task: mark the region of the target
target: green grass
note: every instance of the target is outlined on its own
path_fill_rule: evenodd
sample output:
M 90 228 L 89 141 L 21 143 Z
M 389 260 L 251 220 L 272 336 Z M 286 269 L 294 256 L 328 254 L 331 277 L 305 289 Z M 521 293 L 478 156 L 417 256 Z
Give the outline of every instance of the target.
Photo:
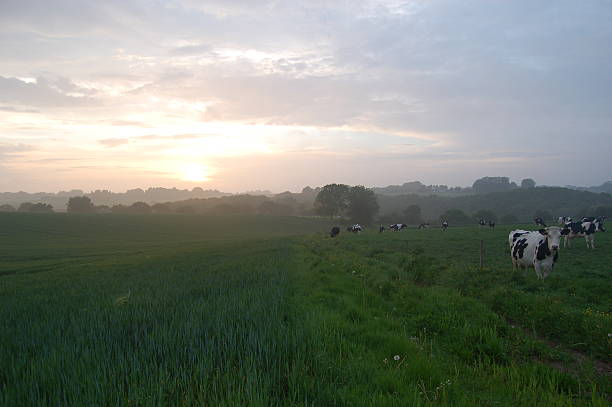
M 290 217 L 134 216 L 95 216 L 0 214 L 0 406 L 70 405 L 351 406 L 483 405 L 540 406 L 609 405 L 610 389 L 609 370 L 612 326 L 611 235 L 597 234 L 597 250 L 587 251 L 583 242 L 575 242 L 573 250 L 562 250 L 559 265 L 545 282 L 536 281 L 534 270 L 512 271 L 507 245 L 507 229 L 450 228 L 446 233 L 436 230 L 349 234 L 328 238 L 329 221 Z M 485 241 L 485 269 L 477 269 L 480 238 Z

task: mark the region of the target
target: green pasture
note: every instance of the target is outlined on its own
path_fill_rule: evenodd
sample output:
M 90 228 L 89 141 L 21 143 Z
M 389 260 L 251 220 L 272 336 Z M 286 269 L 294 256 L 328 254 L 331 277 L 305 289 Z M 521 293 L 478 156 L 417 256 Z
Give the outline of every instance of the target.
M 583 241 L 576 240 L 571 250 L 562 249 L 558 266 L 545 282 L 537 281 L 534 270 L 512 271 L 507 240 L 508 226 L 492 230 L 473 227 L 377 233 L 373 231 L 328 238 L 329 220 L 292 217 L 169 215 L 165 216 L 0 213 L 0 406 L 183 406 L 408 406 L 431 405 L 476 406 L 608 406 L 611 398 L 610 368 L 612 344 L 612 237 L 608 232 L 596 235 L 596 250 L 587 250 Z M 484 242 L 484 268 L 479 269 L 480 241 Z

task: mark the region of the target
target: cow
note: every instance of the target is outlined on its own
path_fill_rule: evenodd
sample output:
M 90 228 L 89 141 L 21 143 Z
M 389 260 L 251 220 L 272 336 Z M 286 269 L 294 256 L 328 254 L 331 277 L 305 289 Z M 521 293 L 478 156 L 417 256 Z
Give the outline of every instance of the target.
M 444 220 L 443 222 L 442 220 L 441 228 L 442 226 L 442 231 L 446 231 L 446 230 L 448 227 L 449 226 L 448 221 Z
M 534 218 L 534 223 L 539 226 L 542 226 L 544 228 L 548 227 L 547 226 L 544 221 L 541 217 L 538 217 Z
M 512 247 L 513 243 L 520 237 L 530 233 L 530 231 L 522 230 L 523 229 L 518 229 L 510 232 L 508 240 L 509 240 L 509 246 Z
M 361 226 L 359 224 L 355 224 L 353 225 L 348 227 L 347 230 L 347 231 L 355 233 L 358 233 L 362 231 L 363 230 Z
M 478 222 L 479 226 L 482 227 L 486 226 L 486 221 L 482 218 L 480 218 Z
M 398 224 L 393 224 L 389 226 L 389 229 L 396 231 L 403 230 L 403 229 L 407 229 L 407 225 L 402 223 L 396 223 Z
M 544 280 L 552 271 L 557 260 L 561 237 L 564 232 L 560 227 L 555 226 L 551 226 L 538 231 L 528 232 L 516 237 L 511 246 L 511 258 L 514 269 L 532 267 L 534 268 L 538 279 Z M 519 232 L 514 230 L 511 234 L 512 237 L 514 232 Z
M 494 229 L 495 227 L 495 222 L 493 221 L 489 221 L 488 224 L 489 227 Z
M 379 233 L 381 233 L 385 231 L 385 229 L 386 231 L 385 226 L 381 225 L 379 227 Z
M 421 223 L 418 227 L 418 229 L 425 229 L 429 228 L 429 223 Z
M 567 223 L 572 222 L 572 218 L 568 216 L 560 216 L 562 217 L 558 217 L 558 224 L 559 226 L 563 226 Z
M 340 228 L 337 226 L 333 226 L 330 232 L 330 237 L 334 238 L 335 236 L 339 235 L 340 231 Z
M 600 216 L 602 217 L 584 217 L 580 220 L 583 222 L 593 222 L 597 221 L 601 223 L 603 223 L 605 219 L 605 216 Z
M 569 248 L 571 247 L 571 239 L 579 237 L 584 237 L 588 248 L 595 249 L 594 240 L 594 234 L 597 232 L 605 232 L 606 230 L 603 225 L 603 220 L 600 218 L 593 218 L 593 221 L 572 222 L 568 222 L 564 225 L 563 229 L 565 237 L 564 242 L 564 247 Z

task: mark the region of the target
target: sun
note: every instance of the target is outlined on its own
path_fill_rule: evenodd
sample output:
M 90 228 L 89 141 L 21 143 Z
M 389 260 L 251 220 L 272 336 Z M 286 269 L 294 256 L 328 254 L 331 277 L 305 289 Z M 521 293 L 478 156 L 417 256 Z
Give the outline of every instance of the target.
M 182 166 L 182 179 L 186 181 L 197 182 L 203 182 L 209 180 L 209 172 L 208 168 L 198 163 L 190 163 Z

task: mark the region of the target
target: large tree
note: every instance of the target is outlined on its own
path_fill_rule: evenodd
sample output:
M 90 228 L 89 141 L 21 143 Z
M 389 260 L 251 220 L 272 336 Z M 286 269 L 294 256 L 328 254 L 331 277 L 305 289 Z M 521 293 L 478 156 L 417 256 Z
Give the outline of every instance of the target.
M 67 212 L 82 213 L 93 213 L 95 210 L 94 205 L 91 201 L 89 197 L 85 196 L 75 196 L 69 198 L 67 205 Z
M 375 193 L 373 191 L 362 186 L 355 186 L 350 189 L 348 196 L 348 214 L 351 221 L 356 223 L 371 224 L 378 212 L 379 207 Z
M 327 184 L 320 190 L 315 199 L 314 205 L 316 213 L 321 215 L 333 217 L 339 215 L 348 207 L 349 199 L 349 193 L 350 189 L 349 186 L 342 184 Z
M 536 186 L 536 182 L 532 179 L 530 178 L 526 178 L 521 181 L 521 188 L 533 188 Z

